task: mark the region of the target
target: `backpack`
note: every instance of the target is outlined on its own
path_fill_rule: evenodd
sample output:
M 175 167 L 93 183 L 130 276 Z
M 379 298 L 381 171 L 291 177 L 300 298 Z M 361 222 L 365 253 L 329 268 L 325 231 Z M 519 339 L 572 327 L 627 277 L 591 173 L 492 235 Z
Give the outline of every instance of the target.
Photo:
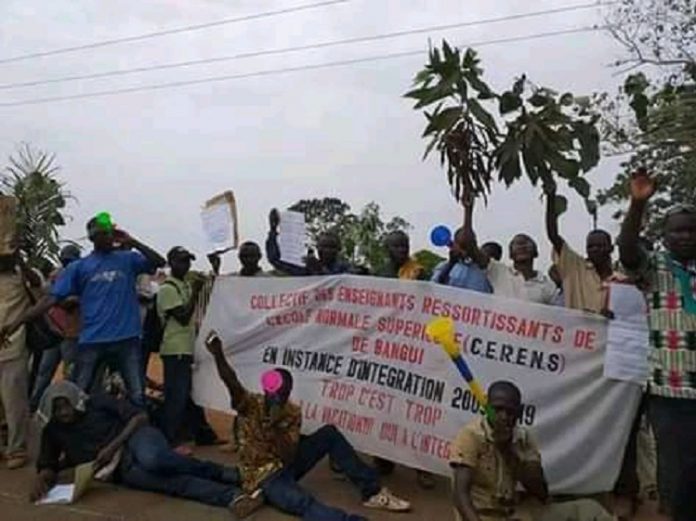
M 159 352 L 161 344 L 163 340 L 164 333 L 169 317 L 165 317 L 164 321 L 160 318 L 157 307 L 157 295 L 154 296 L 153 303 L 146 312 L 143 324 L 143 335 L 142 340 L 143 348 L 146 353 L 154 353 Z M 164 281 L 161 286 L 168 285 L 174 287 L 183 301 L 183 296 L 178 286 L 170 281 Z

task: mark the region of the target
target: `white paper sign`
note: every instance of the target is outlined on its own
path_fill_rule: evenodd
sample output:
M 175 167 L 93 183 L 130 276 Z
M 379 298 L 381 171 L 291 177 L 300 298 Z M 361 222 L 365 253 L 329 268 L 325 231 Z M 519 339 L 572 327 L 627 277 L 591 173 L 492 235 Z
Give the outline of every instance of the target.
M 53 486 L 46 495 L 35 503 L 37 505 L 65 504 L 69 504 L 73 502 L 73 493 L 75 488 L 75 484 L 62 484 Z
M 76 502 L 79 498 L 83 496 L 90 484 L 94 475 L 94 462 L 88 462 L 75 467 L 74 483 L 70 484 L 59 484 L 52 487 L 46 495 L 34 503 L 37 505 L 63 504 L 70 504 Z
M 300 212 L 290 211 L 280 212 L 279 234 L 277 239 L 282 261 L 298 266 L 305 266 L 304 258 L 306 254 L 307 230 L 304 214 Z
M 609 292 L 609 310 L 613 312 L 614 318 L 610 321 L 608 329 L 607 350 L 604 363 L 604 377 L 643 385 L 647 382 L 649 375 L 649 329 L 647 315 L 647 305 L 644 294 L 634 285 L 615 283 L 610 285 Z
M 208 201 L 201 211 L 201 219 L 207 245 L 209 251 L 222 251 L 236 248 L 238 243 L 236 206 L 233 194 L 230 192 L 226 192 Z
M 426 325 L 438 315 L 453 318 L 462 355 L 482 387 L 499 380 L 513 381 L 521 390 L 524 404 L 519 424 L 531 431 L 539 443 L 546 475 L 553 493 L 585 494 L 612 490 L 621 465 L 624 449 L 641 395 L 639 386 L 602 377 L 607 334 L 606 318 L 563 308 L 529 303 L 425 282 L 342 275 L 338 276 L 265 278 L 218 277 L 196 347 L 193 388 L 194 400 L 201 405 L 223 411 L 231 411 L 230 396 L 217 374 L 215 364 L 202 342 L 212 328 L 222 337 L 228 359 L 249 392 L 260 392 L 260 375 L 271 367 L 284 367 L 294 375 L 293 401 L 303 408 L 303 433 L 310 433 L 325 424 L 334 424 L 359 451 L 450 477 L 451 443 L 460 429 L 482 412 L 449 356 L 425 334 Z

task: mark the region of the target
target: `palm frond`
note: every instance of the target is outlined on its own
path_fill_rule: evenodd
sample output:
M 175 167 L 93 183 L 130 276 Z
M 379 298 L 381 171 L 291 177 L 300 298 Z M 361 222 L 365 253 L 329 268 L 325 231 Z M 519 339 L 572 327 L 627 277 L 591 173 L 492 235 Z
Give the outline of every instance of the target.
M 25 144 L 18 148 L 16 154 L 8 158 L 9 164 L 0 176 L 0 185 L 6 193 L 13 195 L 18 200 L 17 223 L 21 246 L 28 258 L 29 264 L 35 266 L 46 259 L 56 260 L 59 250 L 59 227 L 64 225 L 68 217 L 65 213 L 66 202 L 75 198 L 65 189 L 65 185 L 56 176 L 60 169 L 55 162 L 55 156 Z

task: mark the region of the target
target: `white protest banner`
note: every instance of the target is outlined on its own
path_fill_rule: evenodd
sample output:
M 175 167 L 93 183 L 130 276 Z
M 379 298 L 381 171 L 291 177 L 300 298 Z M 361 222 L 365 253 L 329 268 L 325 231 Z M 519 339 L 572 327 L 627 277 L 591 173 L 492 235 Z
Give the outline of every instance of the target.
M 222 277 L 217 280 L 196 350 L 194 398 L 198 404 L 220 410 L 230 411 L 229 397 L 201 340 L 213 328 L 223 337 L 227 356 L 248 390 L 259 392 L 261 373 L 272 366 L 284 366 L 293 373 L 295 384 L 292 398 L 303 407 L 303 431 L 308 433 L 327 423 L 336 425 L 360 451 L 447 476 L 450 445 L 459 429 L 479 411 L 474 399 L 447 355 L 424 334 L 427 323 L 437 316 L 450 316 L 456 324 L 457 340 L 472 371 L 484 387 L 500 379 L 514 381 L 522 390 L 524 406 L 520 423 L 532 430 L 540 445 L 546 474 L 554 493 L 590 493 L 611 490 L 618 474 L 626 442 L 641 394 L 638 385 L 605 379 L 602 374 L 607 331 L 605 318 L 576 311 L 501 298 L 429 283 L 342 275 L 329 277 L 289 278 L 258 278 Z
M 211 252 L 228 250 L 238 247 L 238 225 L 236 203 L 234 195 L 231 191 L 227 191 L 207 201 L 201 211 L 201 220 L 208 248 Z

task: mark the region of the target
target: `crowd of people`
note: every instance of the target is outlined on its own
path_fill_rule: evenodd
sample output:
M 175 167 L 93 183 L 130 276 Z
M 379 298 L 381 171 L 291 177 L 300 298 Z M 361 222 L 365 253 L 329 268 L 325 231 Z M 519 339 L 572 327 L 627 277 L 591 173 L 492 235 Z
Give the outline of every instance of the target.
M 395 464 L 378 458 L 366 464 L 336 427 L 328 425 L 309 435 L 301 435 L 301 411 L 292 399 L 293 375 L 279 367 L 263 374 L 260 393 L 243 388 L 216 332 L 199 331 L 211 287 L 220 271 L 220 252 L 208 256 L 213 272 L 203 275 L 190 271 L 195 256 L 183 246 L 172 247 L 165 258 L 129 234 L 94 217 L 86 226 L 94 250 L 82 258 L 79 248 L 68 246 L 60 252 L 60 267 L 43 275 L 25 265 L 20 249 L 0 257 L 0 400 L 6 431 L 6 466 L 15 470 L 27 464 L 27 423 L 31 411 L 43 425 L 32 500 L 42 497 L 65 469 L 93 460 L 99 479 L 112 479 L 127 486 L 226 507 L 241 519 L 266 504 L 309 521 L 356 520 L 364 518 L 321 503 L 297 482 L 324 457 L 357 488 L 365 507 L 397 512 L 410 511 L 411 505 L 381 484 Z M 661 513 L 676 521 L 695 518 L 696 428 L 696 208 L 685 206 L 675 208 L 665 217 L 661 244 L 651 249 L 641 235 L 644 210 L 656 187 L 653 178 L 641 171 L 631 179 L 631 203 L 616 242 L 607 231 L 593 230 L 586 236 L 585 255 L 576 252 L 560 234 L 552 189 L 547 189 L 546 232 L 553 251 L 553 265 L 548 274 L 538 270 L 539 249 L 534 239 L 524 233 L 513 236 L 507 249 L 510 264 L 503 262 L 503 247 L 495 241 L 479 246 L 473 223 L 473 198 L 464 199 L 465 224 L 455 232 L 448 257 L 431 274 L 411 256 L 409 236 L 401 231 L 388 234 L 383 242 L 389 262 L 375 274 L 341 259 L 341 237 L 331 232 L 322 233 L 303 267 L 283 262 L 277 241 L 280 215 L 271 211 L 265 256 L 276 271 L 292 276 L 356 274 L 436 283 L 545 305 L 563 306 L 613 318 L 606 296 L 610 282 L 634 283 L 644 291 L 649 311 L 651 375 L 628 443 L 616 489 L 618 518 L 631 519 L 641 490 L 637 469 L 637 438 L 644 414 L 654 434 L 657 462 L 656 482 Z M 534 436 L 519 424 L 523 391 L 511 382 L 501 381 L 491 384 L 487 398 L 496 414 L 479 417 L 464 426 L 452 444 L 453 506 L 463 521 L 524 520 L 601 520 L 614 518 L 592 499 L 552 503 Z M 229 393 L 236 416 L 231 434 L 237 455 L 237 465 L 219 465 L 194 458 L 186 440 L 208 445 L 218 442 L 201 409 L 191 399 L 194 346 L 197 335 L 205 335 L 205 344 Z M 241 277 L 269 276 L 261 267 L 262 251 L 258 244 L 245 241 L 238 250 Z M 162 359 L 162 385 L 147 378 L 148 359 L 156 351 Z M 426 490 L 435 486 L 434 476 L 418 469 L 416 482 Z M 149 278 L 167 265 L 170 273 L 154 287 Z M 62 361 L 63 377 L 51 384 Z M 162 400 L 145 391 L 148 387 L 163 394 Z M 613 257 L 615 241 L 619 248 L 618 260 Z M 111 389 L 105 382 L 122 382 Z

